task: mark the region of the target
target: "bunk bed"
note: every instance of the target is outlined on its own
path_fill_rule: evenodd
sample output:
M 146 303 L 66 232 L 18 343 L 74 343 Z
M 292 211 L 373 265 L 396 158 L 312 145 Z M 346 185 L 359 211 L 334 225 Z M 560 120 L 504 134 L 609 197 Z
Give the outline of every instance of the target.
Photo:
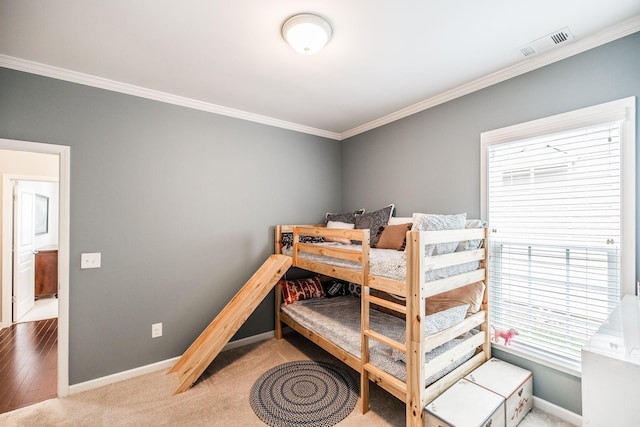
M 425 406 L 457 381 L 490 358 L 491 347 L 488 323 L 487 254 L 486 227 L 431 231 L 407 230 L 404 250 L 372 248 L 369 229 L 328 228 L 325 224 L 310 225 L 277 225 L 275 232 L 275 252 L 292 257 L 292 265 L 327 278 L 335 278 L 360 287 L 360 299 L 349 296 L 302 301 L 291 304 L 283 304 L 282 288 L 287 282 L 281 279 L 276 288 L 276 339 L 282 339 L 282 325 L 289 326 L 357 371 L 360 376 L 360 409 L 364 414 L 369 408 L 369 385 L 371 380 L 406 404 L 406 426 L 423 425 Z M 431 320 L 437 313 L 427 314 L 429 302 L 442 296 L 472 288 L 477 295 L 480 284 L 480 300 L 474 309 L 465 304 L 462 320 L 453 323 L 446 321 L 438 328 L 431 327 Z M 355 325 L 345 325 L 347 318 L 356 316 Z M 350 332 L 356 335 L 349 344 L 345 342 Z M 390 263 L 380 261 L 390 256 L 395 260 Z M 443 311 L 460 311 L 459 305 Z

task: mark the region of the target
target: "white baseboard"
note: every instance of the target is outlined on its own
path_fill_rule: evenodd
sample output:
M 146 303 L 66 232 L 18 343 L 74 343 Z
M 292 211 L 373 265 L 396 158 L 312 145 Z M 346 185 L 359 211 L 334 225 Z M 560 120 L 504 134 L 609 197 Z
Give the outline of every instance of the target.
M 224 347 L 222 351 L 226 351 L 247 345 L 267 340 L 275 337 L 275 331 L 270 331 L 261 334 L 255 335 L 241 339 L 230 342 Z
M 69 395 L 75 394 L 136 377 L 161 370 L 171 368 L 180 358 L 179 356 L 173 358 L 132 369 L 87 381 L 69 386 Z M 224 347 L 222 351 L 226 351 L 246 345 L 270 339 L 275 336 L 275 331 L 271 331 L 230 342 Z
M 161 370 L 170 368 L 180 357 L 174 357 L 176 358 L 169 359 L 129 370 L 113 374 L 103 377 L 72 385 L 69 386 L 69 395 L 75 394 L 100 387 L 125 380 Z
M 582 417 L 575 413 L 547 401 L 534 396 L 533 399 L 533 406 L 539 409 L 555 416 L 574 425 L 578 426 L 582 426 Z

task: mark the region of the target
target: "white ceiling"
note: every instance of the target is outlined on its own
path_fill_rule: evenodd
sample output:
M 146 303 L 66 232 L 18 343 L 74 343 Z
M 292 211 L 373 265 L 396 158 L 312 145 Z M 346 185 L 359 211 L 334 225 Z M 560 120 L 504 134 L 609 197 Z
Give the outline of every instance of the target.
M 576 39 L 562 47 L 565 56 L 624 35 L 640 30 L 640 0 L 421 0 L 226 0 L 56 0 L 0 0 L 0 65 L 158 99 L 338 139 L 353 135 L 441 101 L 446 94 L 452 97 L 557 59 L 548 53 L 524 58 L 519 49 L 535 40 L 568 26 Z M 280 28 L 285 19 L 299 12 L 312 12 L 325 16 L 333 25 L 333 38 L 323 51 L 313 56 L 298 55 L 281 39 Z

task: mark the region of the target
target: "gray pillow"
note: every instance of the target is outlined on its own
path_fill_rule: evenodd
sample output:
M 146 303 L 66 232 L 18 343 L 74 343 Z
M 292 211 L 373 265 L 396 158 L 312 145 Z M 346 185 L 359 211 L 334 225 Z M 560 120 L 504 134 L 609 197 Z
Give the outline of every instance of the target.
M 447 309 L 430 315 L 427 315 L 424 322 L 425 336 L 429 336 L 455 326 L 464 320 L 470 304 L 466 304 Z M 392 357 L 394 361 L 401 361 L 406 363 L 406 356 L 403 352 L 393 349 L 392 352 Z M 405 343 L 406 337 L 402 342 Z
M 466 213 L 450 215 L 425 214 L 421 213 L 414 213 L 412 230 L 429 231 L 464 229 L 466 218 Z M 450 253 L 454 252 L 459 242 L 455 242 L 451 242 L 436 244 L 430 244 L 425 246 L 426 256 L 432 256 Z
M 483 240 L 467 240 L 459 242 L 455 252 L 478 249 L 481 247 Z M 474 219 L 470 220 L 466 220 L 465 225 L 465 229 L 479 228 L 483 228 L 487 227 L 487 222 L 483 220 L 479 219 Z
M 354 224 L 356 223 L 356 215 L 362 215 L 365 211 L 364 209 L 360 209 L 355 211 L 350 212 L 338 213 L 326 213 L 325 218 L 325 223 L 328 223 L 330 221 L 347 223 Z
M 355 229 L 370 229 L 370 246 L 375 247 L 379 239 L 378 230 L 383 226 L 388 224 L 389 220 L 393 213 L 394 208 L 394 204 L 390 204 L 384 208 L 368 213 L 358 214 L 355 217 Z

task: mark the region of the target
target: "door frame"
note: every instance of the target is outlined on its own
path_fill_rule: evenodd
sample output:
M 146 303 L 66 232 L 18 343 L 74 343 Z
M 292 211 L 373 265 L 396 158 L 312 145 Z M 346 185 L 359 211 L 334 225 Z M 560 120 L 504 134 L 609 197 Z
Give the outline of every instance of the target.
M 58 316 L 58 362 L 57 383 L 58 397 L 65 397 L 69 395 L 69 278 L 70 252 L 70 146 L 65 146 L 0 138 L 0 149 L 58 155 L 59 159 L 59 230 L 58 253 L 58 279 L 59 283 L 58 296 L 59 311 Z M 11 285 L 12 258 L 11 243 L 7 244 L 7 236 L 12 236 L 11 225 L 7 215 L 3 215 L 2 222 L 2 290 Z M 3 177 L 3 194 L 10 185 L 11 181 L 8 174 Z M 6 314 L 3 308 L 2 313 L 2 327 L 9 326 L 5 324 Z M 33 181 L 33 176 L 28 178 Z M 10 243 L 13 238 L 8 238 Z

